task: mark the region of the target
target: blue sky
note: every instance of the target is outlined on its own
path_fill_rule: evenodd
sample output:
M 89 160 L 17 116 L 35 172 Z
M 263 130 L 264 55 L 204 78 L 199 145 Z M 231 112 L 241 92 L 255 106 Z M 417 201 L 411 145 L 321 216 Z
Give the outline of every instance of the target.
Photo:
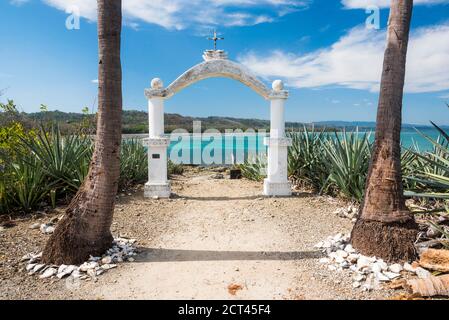
M 143 91 L 154 77 L 160 77 L 167 85 L 188 68 L 202 61 L 202 51 L 213 46 L 206 38 L 211 29 L 216 28 L 227 38 L 219 43 L 219 47 L 227 51 L 230 58 L 244 64 L 260 76 L 269 85 L 273 79 L 284 79 L 290 92 L 286 113 L 287 120 L 307 122 L 335 120 L 358 121 L 371 121 L 375 119 L 388 13 L 388 0 L 123 0 L 124 24 L 122 40 L 123 88 L 125 109 L 145 110 L 147 104 Z M 0 89 L 7 88 L 1 99 L 14 99 L 21 109 L 27 112 L 38 111 L 40 104 L 45 104 L 52 110 L 79 112 L 85 106 L 94 107 L 97 93 L 97 49 L 95 0 L 3 0 L 0 4 Z M 408 64 L 403 120 L 408 123 L 427 124 L 430 119 L 442 124 L 449 124 L 449 111 L 445 105 L 449 100 L 449 0 L 415 0 Z M 179 93 L 166 103 L 166 112 L 194 116 L 225 116 L 268 119 L 269 115 L 268 103 L 244 85 L 228 79 L 210 79 L 198 83 Z M 365 21 L 369 15 L 364 11 L 370 4 L 380 7 L 380 30 L 366 29 Z M 67 30 L 65 21 L 75 9 L 82 16 L 79 30 Z

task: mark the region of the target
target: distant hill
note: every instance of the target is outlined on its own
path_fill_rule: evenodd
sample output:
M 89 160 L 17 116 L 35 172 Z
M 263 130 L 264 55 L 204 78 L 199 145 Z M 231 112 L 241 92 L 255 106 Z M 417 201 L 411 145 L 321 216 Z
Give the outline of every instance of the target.
M 216 129 L 222 132 L 226 129 L 239 129 L 246 130 L 250 128 L 258 130 L 262 129 L 269 130 L 270 124 L 270 120 L 251 119 L 224 117 L 193 117 L 167 113 L 165 116 L 165 122 L 166 132 L 171 132 L 176 129 L 184 129 L 192 133 L 192 126 L 194 121 L 201 121 L 201 126 L 203 131 L 209 129 Z M 87 115 L 79 113 L 69 113 L 58 111 L 49 111 L 45 112 L 31 113 L 28 114 L 22 113 L 23 117 L 32 121 L 56 121 L 64 131 L 69 131 L 75 128 L 82 122 L 86 120 L 94 126 L 95 120 L 95 115 Z M 375 122 L 359 122 L 337 121 L 322 121 L 313 123 L 290 122 L 286 122 L 286 130 L 302 128 L 303 126 L 320 128 L 324 128 L 328 131 L 342 130 L 344 127 L 348 130 L 352 130 L 356 128 L 360 130 L 375 130 Z M 131 134 L 148 133 L 148 116 L 147 112 L 141 111 L 125 110 L 123 113 L 123 133 Z M 414 130 L 414 128 L 428 128 L 429 126 L 422 125 L 404 124 L 403 127 L 406 130 Z M 449 125 L 444 127 L 449 129 Z

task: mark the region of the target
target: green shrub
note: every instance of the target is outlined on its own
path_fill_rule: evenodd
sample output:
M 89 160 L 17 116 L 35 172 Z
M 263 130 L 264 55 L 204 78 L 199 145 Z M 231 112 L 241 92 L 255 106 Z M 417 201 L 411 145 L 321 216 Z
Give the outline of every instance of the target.
M 120 180 L 119 184 L 120 188 L 124 188 L 128 187 L 133 184 L 144 182 L 148 177 L 148 159 L 147 152 L 141 141 L 137 139 L 122 140 L 121 152 L 120 173 Z
M 330 173 L 328 178 L 328 182 L 323 186 L 323 190 L 329 191 L 333 190 L 344 197 L 352 200 L 361 201 L 363 197 L 367 174 L 372 151 L 372 144 L 369 139 L 371 133 L 366 133 L 360 136 L 358 130 L 348 133 L 344 131 L 341 133 L 335 133 L 335 136 L 324 144 L 324 148 L 326 156 L 326 164 Z
M 39 161 L 43 169 L 57 189 L 59 193 L 70 194 L 75 194 L 88 173 L 89 165 L 93 150 L 93 144 L 90 138 L 74 135 L 62 136 L 59 126 L 55 125 L 48 129 L 43 126 L 36 133 L 36 138 L 29 140 L 21 139 L 23 148 L 26 152 L 20 161 L 27 161 L 27 153 L 32 153 L 35 158 Z
M 262 181 L 266 175 L 267 162 L 266 157 L 253 157 L 255 158 L 246 159 L 244 163 L 237 166 L 239 167 L 239 168 L 242 172 L 242 176 L 250 180 L 257 181 Z
M 292 145 L 288 150 L 288 174 L 296 183 L 306 187 L 310 187 L 317 191 L 321 190 L 326 183 L 329 175 L 329 170 L 326 164 L 324 153 L 324 145 L 328 139 L 328 135 L 323 131 L 316 132 L 314 128 L 309 130 L 306 126 L 302 131 L 288 133 L 287 136 L 292 139 Z
M 42 166 L 42 164 L 37 158 L 30 154 L 25 161 L 18 161 L 10 166 L 11 170 L 10 176 L 11 182 L 6 189 L 6 193 L 11 206 L 12 207 L 18 208 L 22 211 L 28 212 L 39 207 L 45 203 L 44 200 L 49 199 L 50 192 L 55 184 L 48 180 L 45 171 Z
M 169 160 L 168 163 L 168 174 L 171 175 L 182 175 L 184 172 L 184 168 L 182 164 L 177 164 Z
M 426 198 L 445 199 L 449 199 L 449 134 L 436 125 L 432 123 L 440 135 L 436 140 L 427 135 L 419 131 L 417 131 L 433 145 L 433 149 L 428 152 L 422 153 L 417 150 L 411 151 L 418 160 L 419 164 L 413 172 L 409 173 L 406 179 L 412 185 L 407 190 L 406 195 L 411 196 L 416 196 Z

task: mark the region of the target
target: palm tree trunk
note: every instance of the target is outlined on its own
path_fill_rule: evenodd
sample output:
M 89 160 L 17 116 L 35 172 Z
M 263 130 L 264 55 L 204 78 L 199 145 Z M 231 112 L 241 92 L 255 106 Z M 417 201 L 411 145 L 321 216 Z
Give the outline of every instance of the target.
M 95 142 L 95 149 L 90 166 L 89 173 L 78 192 L 66 210 L 64 217 L 49 240 L 44 250 L 43 257 L 44 263 L 65 264 L 76 264 L 86 261 L 90 255 L 101 255 L 111 246 L 113 238 L 110 231 L 120 171 L 121 118 L 122 114 L 122 76 L 120 54 L 122 17 L 121 12 L 121 0 L 97 0 L 98 8 L 99 76 L 97 132 Z
M 415 258 L 414 242 L 417 234 L 417 226 L 413 217 L 405 205 L 402 181 L 400 136 L 402 120 L 402 104 L 408 41 L 413 5 L 413 0 L 392 0 L 388 25 L 387 46 L 385 53 L 377 117 L 375 144 L 367 180 L 364 199 L 359 217 L 353 229 L 351 239 L 353 246 L 365 255 L 376 256 L 389 261 L 401 261 Z

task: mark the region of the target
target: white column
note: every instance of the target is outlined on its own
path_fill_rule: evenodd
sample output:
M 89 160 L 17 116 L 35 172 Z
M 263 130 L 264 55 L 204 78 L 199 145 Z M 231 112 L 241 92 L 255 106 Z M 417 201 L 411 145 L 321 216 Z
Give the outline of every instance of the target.
M 149 138 L 155 138 L 160 137 L 164 135 L 164 99 L 160 97 L 156 97 L 149 99 L 148 107 L 149 125 Z
M 145 91 L 149 101 L 148 105 L 149 125 L 149 138 L 145 140 L 148 148 L 148 163 L 149 181 L 146 183 L 144 193 L 145 197 L 158 198 L 166 198 L 170 197 L 171 192 L 167 174 L 167 150 L 170 143 L 170 139 L 164 135 L 164 109 L 163 84 L 161 80 L 156 78 L 151 81 L 151 89 Z
M 273 90 L 270 96 L 271 106 L 271 110 L 270 137 L 265 138 L 264 142 L 268 149 L 268 154 L 267 177 L 264 181 L 264 195 L 271 196 L 289 196 L 292 194 L 291 189 L 291 184 L 288 180 L 287 162 L 288 158 L 288 148 L 291 144 L 291 139 L 285 137 L 285 103 L 288 97 L 288 92 L 284 90 L 282 81 L 278 80 L 273 82 Z

